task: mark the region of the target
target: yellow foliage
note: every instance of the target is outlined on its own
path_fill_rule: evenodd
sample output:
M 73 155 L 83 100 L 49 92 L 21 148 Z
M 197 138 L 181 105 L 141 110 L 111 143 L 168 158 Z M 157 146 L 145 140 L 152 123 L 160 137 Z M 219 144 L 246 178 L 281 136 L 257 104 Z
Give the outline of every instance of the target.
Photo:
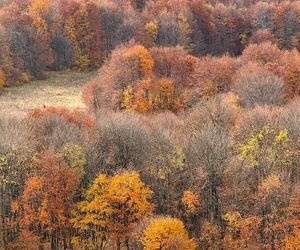
M 173 249 L 188 250 L 192 250 L 196 249 L 196 244 L 193 239 L 189 239 L 188 235 L 185 229 L 183 224 L 180 220 L 173 218 L 157 218 L 152 220 L 148 226 L 144 231 L 141 240 L 145 250 L 169 250 Z
M 167 180 L 169 179 L 172 173 L 183 170 L 185 166 L 185 161 L 186 157 L 181 147 L 177 147 L 170 155 L 167 155 L 167 164 L 162 164 L 157 170 L 157 168 L 150 170 L 151 174 L 154 175 L 162 180 L 162 181 Z
M 221 249 L 221 240 L 222 236 L 221 235 L 220 228 L 216 225 L 206 222 L 204 222 L 201 229 L 201 234 L 200 241 L 201 241 L 204 246 L 205 244 L 207 250 L 217 250 Z
M 37 30 L 38 35 L 46 37 L 46 39 L 50 39 L 49 37 L 48 26 L 46 22 L 39 14 L 34 13 L 32 14 L 33 18 L 33 24 L 34 26 Z
M 33 25 L 37 30 L 38 35 L 44 39 L 45 38 L 49 40 L 50 38 L 49 36 L 48 25 L 46 21 L 43 17 L 48 11 L 50 8 L 51 2 L 48 0 L 34 0 L 29 7 L 29 14 L 32 16 L 33 20 Z
M 219 92 L 218 87 L 218 86 L 214 81 L 210 80 L 208 80 L 206 85 L 203 90 L 203 94 L 202 97 L 204 100 L 209 100 L 210 97 L 214 96 Z
M 224 97 L 222 101 L 223 105 L 230 107 L 236 112 L 239 112 L 240 110 L 239 102 L 239 98 L 238 96 L 231 93 L 228 94 Z
M 173 82 L 169 79 L 164 78 L 157 81 L 154 85 L 153 83 L 153 88 L 151 89 L 150 102 L 153 110 L 157 109 L 162 110 L 168 109 L 171 110 L 173 106 L 175 97 L 174 88 Z
M 191 191 L 185 191 L 182 198 L 182 202 L 186 208 L 189 214 L 195 214 L 198 210 L 200 205 L 199 196 L 193 192 Z
M 227 212 L 223 217 L 224 220 L 227 224 L 227 230 L 228 228 L 230 232 L 233 232 L 240 229 L 241 225 L 242 218 L 239 212 Z
M 76 25 L 75 20 L 71 17 L 70 17 L 65 20 L 65 27 L 66 33 L 68 37 L 72 42 L 72 43 L 76 45 L 76 38 L 77 40 L 76 31 Z M 78 46 L 74 46 L 76 51 L 76 53 L 80 53 Z
M 277 166 L 281 168 L 289 166 L 293 157 L 293 153 L 289 146 L 289 142 L 288 133 L 286 129 L 282 130 L 277 133 L 272 129 L 266 126 L 257 134 L 249 138 L 246 142 L 239 145 L 239 149 L 241 158 L 248 161 L 248 166 L 252 168 L 261 167 L 266 167 L 270 169 L 274 166 Z
M 85 173 L 84 169 L 86 164 L 86 159 L 84 151 L 82 147 L 78 145 L 69 143 L 68 143 L 66 144 L 65 144 L 60 153 L 66 162 L 73 170 L 76 175 L 80 178 L 82 178 L 83 177 Z
M 291 38 L 291 42 L 292 46 L 297 48 L 299 45 L 299 38 L 296 36 L 291 36 L 290 40 Z
M 191 26 L 187 17 L 183 15 L 179 15 L 178 20 L 178 24 L 182 34 L 184 38 L 184 46 L 187 50 L 191 51 L 192 50 L 194 46 L 192 42 L 191 37 L 193 31 Z
M 179 23 L 182 31 L 184 35 L 188 36 L 192 34 L 192 32 L 193 32 L 191 27 L 188 21 L 187 17 L 183 16 L 180 16 L 180 20 L 179 20 L 180 22 Z
M 246 45 L 248 41 L 248 39 L 247 32 L 246 34 L 245 32 L 240 35 L 240 40 L 242 45 Z
M 149 22 L 145 25 L 145 29 L 148 34 L 149 34 L 151 38 L 153 43 L 155 44 L 157 39 L 159 28 L 159 26 L 157 22 L 155 21 L 151 21 Z
M 275 175 L 272 175 L 267 178 L 268 179 L 263 180 L 259 187 L 259 192 L 263 197 L 261 198 L 265 198 L 269 195 L 276 190 L 278 190 L 281 186 L 281 182 L 279 177 Z
M 81 71 L 86 71 L 90 68 L 91 64 L 91 63 L 90 59 L 86 56 L 84 55 L 80 55 L 75 62 L 75 64 L 76 68 L 80 70 Z
M 29 7 L 29 12 L 42 14 L 44 13 L 50 9 L 51 3 L 49 0 L 35 0 L 33 1 L 32 1 Z
M 64 26 L 67 36 L 71 42 L 72 46 L 74 50 L 75 62 L 75 68 L 81 71 L 86 71 L 90 69 L 95 63 L 93 60 L 93 53 L 98 54 L 95 51 L 91 52 L 91 46 L 94 46 L 91 43 L 91 23 L 89 18 L 89 14 L 87 9 L 84 4 L 75 14 L 67 18 L 64 22 Z
M 276 143 L 282 143 L 280 142 L 287 143 L 289 141 L 287 129 L 283 129 L 285 130 L 281 130 L 278 135 L 276 135 L 275 139 Z
M 100 174 L 95 180 L 90 188 L 86 192 L 84 201 L 78 204 L 78 210 L 74 212 L 74 217 L 71 221 L 78 230 L 91 232 L 99 236 L 98 240 L 109 237 L 114 240 L 119 240 L 127 238 L 130 236 L 137 224 L 137 222 L 147 216 L 151 215 L 153 206 L 149 201 L 152 191 L 144 185 L 141 181 L 138 173 L 134 172 L 126 172 L 110 177 Z M 93 246 L 97 246 L 98 242 L 95 242 L 93 238 L 89 239 L 83 238 L 82 240 L 87 242 L 80 244 L 93 244 Z M 78 242 L 78 238 L 73 240 Z
M 127 110 L 131 109 L 133 104 L 133 100 L 132 89 L 129 85 L 123 92 L 123 96 L 122 100 L 121 107 Z
M 30 80 L 30 76 L 26 73 L 22 73 L 20 79 L 21 82 L 24 83 L 28 83 Z
M 152 76 L 153 66 L 154 66 L 154 62 L 151 56 L 147 50 L 143 47 L 139 47 L 137 52 L 140 61 L 140 65 L 144 72 L 147 77 L 151 77 Z

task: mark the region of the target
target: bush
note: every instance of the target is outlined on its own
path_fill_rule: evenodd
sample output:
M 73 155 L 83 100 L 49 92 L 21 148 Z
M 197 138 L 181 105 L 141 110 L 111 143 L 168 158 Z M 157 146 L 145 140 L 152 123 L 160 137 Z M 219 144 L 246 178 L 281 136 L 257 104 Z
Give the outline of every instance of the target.
M 275 43 L 275 39 L 273 34 L 267 29 L 259 29 L 252 35 L 249 42 L 252 44 L 260 44 L 266 42 L 268 42 Z
M 237 142 L 241 142 L 247 140 L 248 138 L 257 134 L 265 127 L 271 126 L 277 118 L 278 114 L 278 109 L 268 106 L 258 106 L 250 110 L 245 110 L 247 111 L 240 114 L 242 115 L 238 118 L 234 132 L 235 141 Z
M 28 83 L 30 80 L 30 76 L 26 73 L 22 73 L 20 79 L 21 82 L 24 83 Z
M 247 47 L 243 52 L 241 58 L 242 62 L 245 63 L 252 61 L 253 62 L 257 62 L 258 64 L 265 65 L 271 63 L 271 64 L 275 63 L 276 64 L 281 57 L 282 53 L 278 47 L 270 42 L 263 42 L 265 43 L 257 44 L 252 44 Z
M 91 66 L 91 63 L 90 58 L 89 60 L 87 56 L 80 55 L 82 56 L 79 56 L 77 60 L 75 62 L 75 66 L 78 70 L 83 71 L 87 71 L 89 70 Z
M 195 86 L 199 92 L 200 90 L 200 95 L 204 97 L 208 97 L 215 96 L 216 94 L 229 91 L 231 89 L 232 79 L 239 65 L 239 61 L 234 58 L 228 56 L 224 56 L 220 58 L 212 57 L 205 57 L 200 60 L 197 65 L 195 71 Z
M 281 130 L 282 129 L 286 128 L 288 129 L 288 133 L 290 137 L 293 141 L 297 143 L 300 139 L 300 99 L 298 98 L 293 101 L 287 105 L 285 107 L 280 114 L 278 118 L 278 122 Z
M 156 47 L 149 49 L 149 51 L 154 61 L 154 73 L 156 77 L 163 78 L 172 78 L 179 86 L 179 84 L 187 86 L 193 76 L 197 60 L 195 57 L 188 55 L 187 51 L 182 47 L 178 46 L 174 47 Z
M 271 73 L 262 72 L 260 73 L 252 73 L 241 78 L 236 82 L 235 87 L 235 91 L 239 98 L 239 102 L 242 107 L 252 108 L 257 105 L 267 105 L 280 106 L 284 104 L 286 95 L 285 93 L 284 84 L 283 80 L 279 78 Z

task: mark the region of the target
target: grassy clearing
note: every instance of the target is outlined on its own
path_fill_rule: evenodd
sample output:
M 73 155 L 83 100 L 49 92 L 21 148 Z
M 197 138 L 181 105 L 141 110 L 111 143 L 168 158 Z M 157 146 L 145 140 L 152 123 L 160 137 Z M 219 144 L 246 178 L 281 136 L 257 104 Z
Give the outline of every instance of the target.
M 6 88 L 0 93 L 0 116 L 4 114 L 20 114 L 24 115 L 27 112 L 34 109 L 52 106 L 57 107 L 62 107 L 74 109 L 82 109 L 85 107 L 83 101 L 82 103 L 81 95 L 84 84 L 89 80 L 96 75 L 96 72 L 85 73 L 75 72 L 59 72 L 61 73 L 56 73 L 45 80 L 41 81 L 34 81 L 22 86 Z

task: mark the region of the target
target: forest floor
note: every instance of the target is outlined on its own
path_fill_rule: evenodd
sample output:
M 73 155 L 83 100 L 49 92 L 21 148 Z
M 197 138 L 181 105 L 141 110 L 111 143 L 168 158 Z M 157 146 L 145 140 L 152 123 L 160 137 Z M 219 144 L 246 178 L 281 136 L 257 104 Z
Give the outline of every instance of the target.
M 5 88 L 0 94 L 0 116 L 5 114 L 10 115 L 26 114 L 29 111 L 38 108 L 43 108 L 51 106 L 58 107 L 62 107 L 74 109 L 83 109 L 85 106 L 82 100 L 81 95 L 84 84 L 92 78 L 96 76 L 96 72 L 83 73 L 79 72 L 72 72 L 68 71 L 68 72 L 51 73 L 49 77 L 45 80 L 34 81 L 20 86 Z

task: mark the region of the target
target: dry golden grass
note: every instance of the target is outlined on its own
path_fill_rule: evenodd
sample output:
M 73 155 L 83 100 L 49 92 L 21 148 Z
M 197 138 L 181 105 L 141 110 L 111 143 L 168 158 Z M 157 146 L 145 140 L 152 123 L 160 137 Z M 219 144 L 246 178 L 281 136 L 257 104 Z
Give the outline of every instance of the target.
M 84 84 L 89 80 L 96 75 L 96 72 L 85 73 L 75 72 L 62 72 L 60 73 L 56 73 L 46 80 L 40 81 L 34 81 L 22 86 L 6 88 L 0 92 L 0 116 L 4 114 L 10 115 L 25 114 L 29 111 L 38 108 L 42 108 L 51 106 L 58 107 L 62 107 L 74 109 L 83 109 L 85 106 L 81 99 L 81 95 Z

